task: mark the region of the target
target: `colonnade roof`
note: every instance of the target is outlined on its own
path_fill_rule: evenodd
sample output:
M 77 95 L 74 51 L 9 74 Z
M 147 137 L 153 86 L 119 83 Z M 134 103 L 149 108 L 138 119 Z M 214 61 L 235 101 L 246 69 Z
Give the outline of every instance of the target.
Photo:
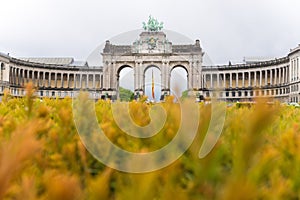
M 0 52 L 0 56 L 2 57 L 9 58 L 9 54 L 5 54 Z
M 234 69 L 232 70 L 241 69 L 245 69 L 263 67 L 268 67 L 272 66 L 286 63 L 287 65 L 289 62 L 289 57 L 287 56 L 288 57 L 284 57 L 267 61 L 260 62 L 256 62 L 243 64 L 225 65 L 217 65 L 207 66 L 203 66 L 203 70 L 209 71 L 210 70 L 225 70 Z
M 74 59 L 69 57 L 34 57 L 32 58 L 20 58 L 20 59 L 25 61 L 37 63 L 46 64 L 60 65 L 62 66 L 67 65 L 71 65 L 74 61 Z
M 77 61 L 70 57 L 50 57 L 42 58 L 44 57 L 28 58 L 17 58 L 13 57 L 8 54 L 5 54 L 0 52 L 0 60 L 3 59 L 7 59 L 6 63 L 7 62 L 19 65 L 28 67 L 43 68 L 53 69 L 70 70 L 77 71 L 81 70 L 96 71 L 102 71 L 103 67 L 101 66 L 89 66 L 87 61 Z
M 290 51 L 289 55 L 291 55 L 300 51 L 300 43 L 296 48 L 290 49 Z

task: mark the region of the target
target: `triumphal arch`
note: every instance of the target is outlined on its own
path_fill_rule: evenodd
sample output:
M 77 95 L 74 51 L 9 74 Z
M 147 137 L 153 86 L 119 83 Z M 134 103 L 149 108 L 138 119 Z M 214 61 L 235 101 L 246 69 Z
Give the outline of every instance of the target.
M 161 31 L 164 25 L 150 16 L 148 22 L 143 24 L 144 31 L 139 36 L 139 38 L 130 45 L 116 45 L 107 40 L 102 53 L 103 63 L 103 92 L 113 98 L 118 96 L 120 72 L 123 68 L 128 67 L 132 68 L 134 72 L 134 89 L 135 95 L 143 95 L 145 91 L 145 72 L 150 67 L 155 67 L 159 69 L 161 73 L 161 92 L 162 96 L 170 94 L 170 79 L 172 70 L 177 67 L 181 67 L 187 71 L 187 82 L 188 90 L 196 94 L 200 95 L 203 82 L 202 81 L 202 59 L 203 55 L 199 40 L 196 40 L 194 44 L 182 45 L 176 45 L 169 41 L 165 33 Z

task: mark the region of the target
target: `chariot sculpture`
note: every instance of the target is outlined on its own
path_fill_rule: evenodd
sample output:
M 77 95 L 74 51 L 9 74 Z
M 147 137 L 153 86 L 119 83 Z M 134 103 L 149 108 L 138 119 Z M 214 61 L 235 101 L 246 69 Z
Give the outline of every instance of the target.
M 161 22 L 159 23 L 157 19 L 154 19 L 150 14 L 147 24 L 144 21 L 143 24 L 143 29 L 146 31 L 152 32 L 156 32 L 162 30 L 163 26 L 163 22 Z

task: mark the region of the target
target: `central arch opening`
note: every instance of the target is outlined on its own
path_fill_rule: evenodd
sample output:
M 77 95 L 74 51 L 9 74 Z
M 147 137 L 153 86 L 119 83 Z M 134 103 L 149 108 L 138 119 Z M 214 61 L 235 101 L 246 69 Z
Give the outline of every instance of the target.
M 118 98 L 122 101 L 129 101 L 133 100 L 134 96 L 134 72 L 131 66 L 127 66 L 127 65 L 121 67 L 118 73 Z
M 144 88 L 145 94 L 148 98 L 149 101 L 156 101 L 154 102 L 160 101 L 161 93 L 161 87 L 162 89 L 161 82 L 161 73 L 160 69 L 156 66 L 149 66 L 145 71 L 145 83 Z

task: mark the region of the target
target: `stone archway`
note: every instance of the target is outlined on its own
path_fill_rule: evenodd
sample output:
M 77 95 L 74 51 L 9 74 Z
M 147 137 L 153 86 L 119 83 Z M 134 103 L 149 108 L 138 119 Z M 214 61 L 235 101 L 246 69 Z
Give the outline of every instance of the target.
M 120 74 L 121 76 L 121 71 L 128 68 L 133 70 L 133 67 L 127 64 L 123 65 L 120 65 L 122 66 L 118 67 L 116 75 L 116 85 L 115 87 L 116 91 L 116 95 L 119 100 L 120 88 L 121 78 L 125 78 L 126 80 L 126 77 L 121 77 Z M 132 80 L 127 80 L 125 81 L 130 81 L 135 82 Z M 131 84 L 134 85 L 134 83 Z M 125 88 L 128 89 L 130 88 Z
M 188 90 L 201 92 L 202 84 L 202 50 L 198 39 L 194 44 L 182 45 L 173 45 L 166 37 L 165 32 L 147 31 L 141 33 L 139 39 L 135 41 L 132 45 L 114 45 L 107 41 L 101 55 L 103 56 L 103 93 L 116 97 L 119 85 L 119 73 L 122 68 L 129 65 L 134 71 L 134 92 L 136 96 L 144 95 L 145 90 L 144 86 L 145 82 L 144 74 L 146 69 L 150 66 L 155 66 L 161 70 L 161 93 L 164 95 L 170 95 L 170 78 L 172 69 L 177 66 L 182 66 L 186 69 L 188 76 Z
M 176 65 L 170 69 L 170 86 L 171 94 L 176 95 L 174 96 L 180 97 L 183 91 L 187 90 L 187 92 L 190 88 L 189 83 L 189 72 L 187 68 L 185 66 L 181 65 Z

